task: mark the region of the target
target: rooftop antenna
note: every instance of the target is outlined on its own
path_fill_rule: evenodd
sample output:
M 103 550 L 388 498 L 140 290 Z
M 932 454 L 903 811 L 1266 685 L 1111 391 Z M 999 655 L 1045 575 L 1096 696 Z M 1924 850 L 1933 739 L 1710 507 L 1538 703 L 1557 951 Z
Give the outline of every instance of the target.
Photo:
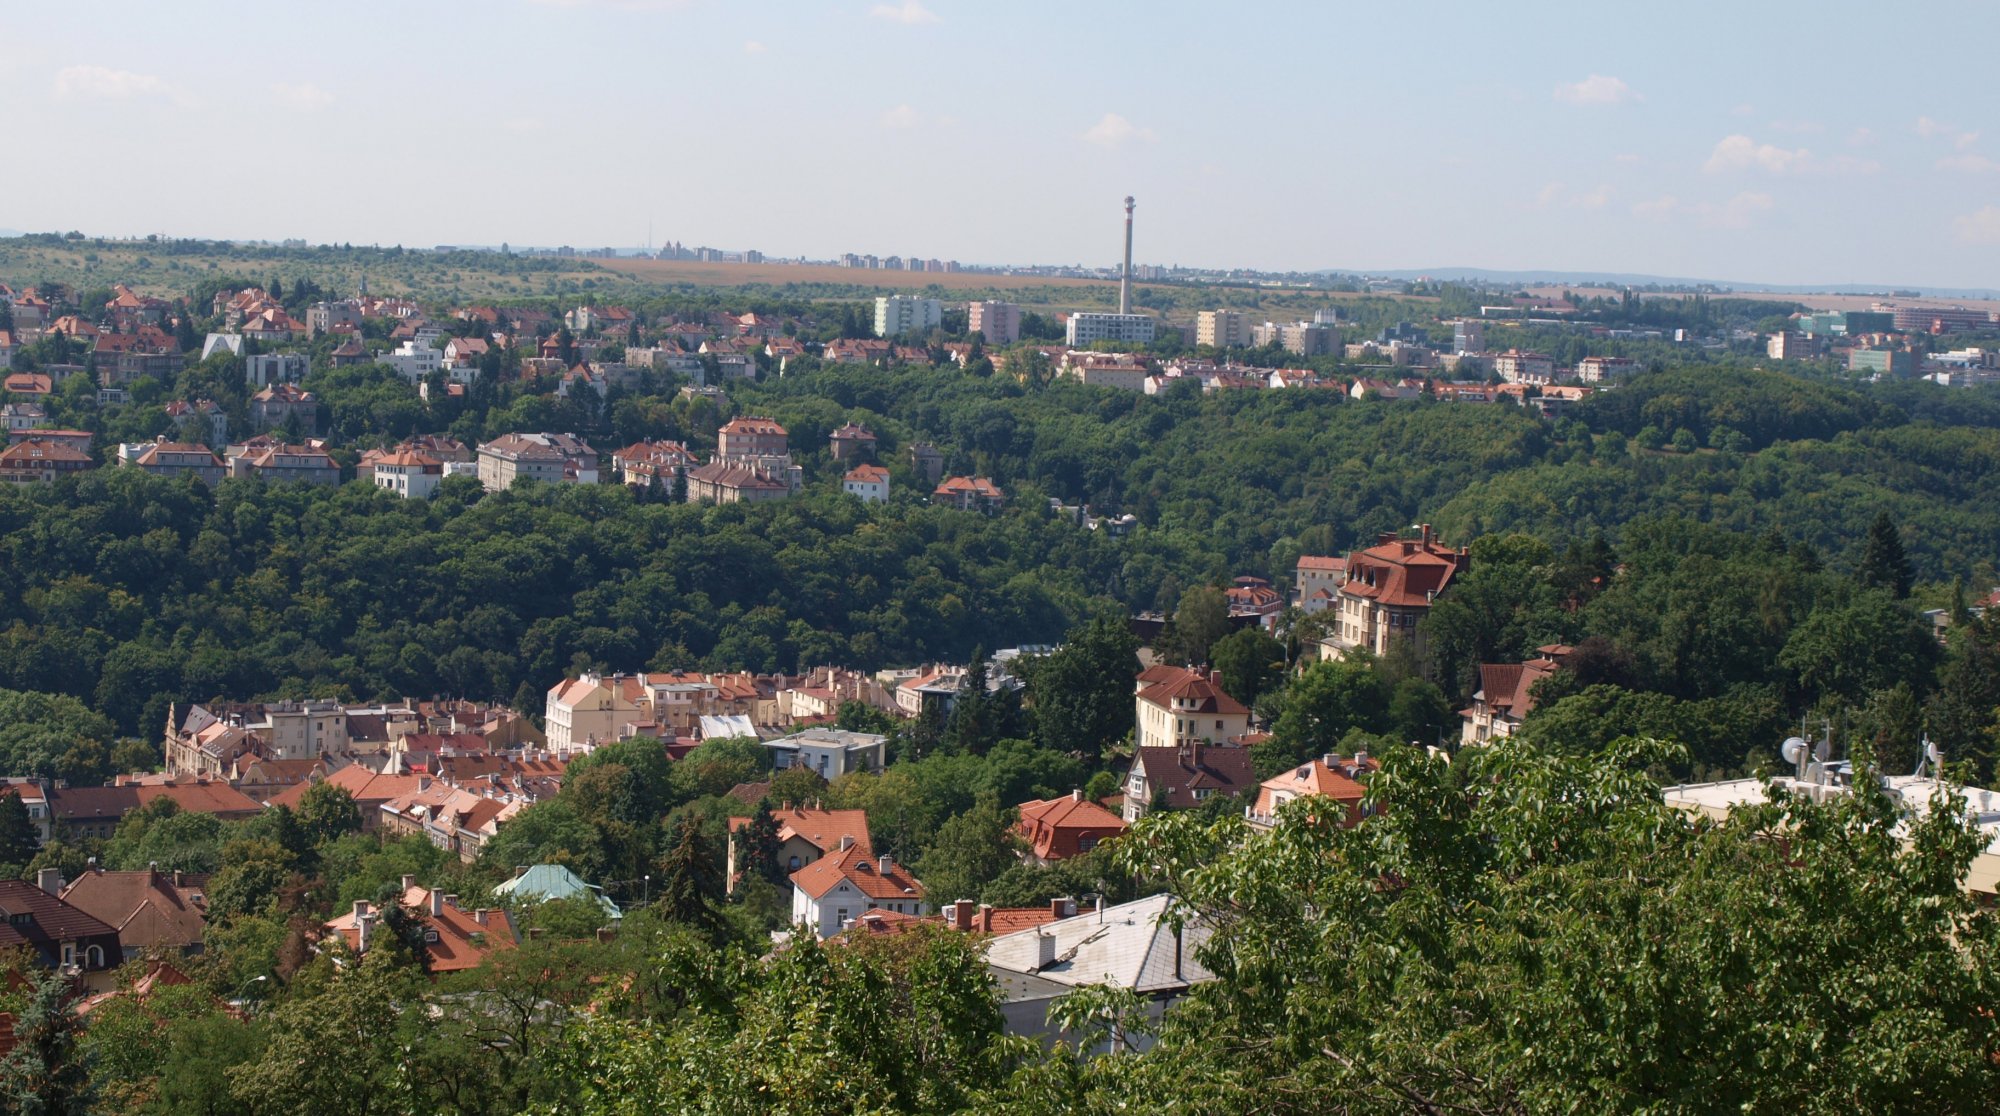
M 1921 738 L 1920 753 L 1913 777 L 1923 777 L 1927 764 L 1934 776 L 1942 762 L 1941 750 L 1926 734 Z
M 1132 269 L 1133 217 L 1135 206 L 1135 199 L 1128 195 L 1124 200 L 1126 216 L 1125 229 L 1124 262 L 1120 285 L 1119 314 L 1125 315 L 1130 313 L 1130 285 Z

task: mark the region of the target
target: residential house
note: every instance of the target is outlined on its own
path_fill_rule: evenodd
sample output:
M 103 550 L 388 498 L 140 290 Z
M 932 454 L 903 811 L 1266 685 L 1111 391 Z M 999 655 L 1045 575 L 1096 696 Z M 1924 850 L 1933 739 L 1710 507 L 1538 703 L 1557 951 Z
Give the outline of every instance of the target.
M 803 804 L 774 807 L 771 814 L 778 827 L 775 857 L 778 868 L 788 874 L 794 873 L 831 853 L 857 847 L 863 856 L 872 855 L 867 815 L 864 810 L 832 810 Z M 738 845 L 733 836 L 753 821 L 751 817 L 730 817 L 727 825 L 732 838 L 728 843 L 727 864 L 729 885 L 732 891 L 745 866 L 740 863 Z
M 228 476 L 235 478 L 258 477 L 272 483 L 291 482 L 335 486 L 341 483 L 339 466 L 324 450 L 313 446 L 278 444 L 274 443 L 231 455 L 227 462 Z
M 594 900 L 607 918 L 614 922 L 622 918 L 623 911 L 606 896 L 603 888 L 586 882 L 566 866 L 555 864 L 539 864 L 531 866 L 517 866 L 512 877 L 493 888 L 492 894 L 497 899 L 543 903 L 556 900 Z
M 1084 796 L 1082 790 L 1074 790 L 1070 795 L 1048 800 L 1026 802 L 1020 805 L 1016 830 L 1029 847 L 1023 858 L 1032 864 L 1042 865 L 1078 856 L 1091 851 L 1103 840 L 1123 834 L 1129 827 L 1123 818 Z
M 644 677 L 635 675 L 586 673 L 576 678 L 565 680 L 547 691 L 544 726 L 550 749 L 559 755 L 591 750 L 597 744 L 622 739 L 625 724 L 650 719 Z
M 427 499 L 434 496 L 444 476 L 444 463 L 423 453 L 410 450 L 403 450 L 376 458 L 372 463 L 371 478 L 374 485 L 406 499 Z
M 1004 506 L 1005 493 L 988 478 L 958 476 L 946 479 L 936 487 L 932 495 L 934 503 L 965 510 L 977 510 L 992 514 Z
M 1559 643 L 1538 647 L 1540 656 L 1520 663 L 1481 664 L 1479 668 L 1479 687 L 1473 695 L 1471 705 L 1460 712 L 1462 721 L 1461 744 L 1481 745 L 1512 736 L 1534 707 L 1533 689 L 1536 684 L 1555 673 L 1574 648 Z
M 203 951 L 207 906 L 207 875 L 150 869 L 135 871 L 106 871 L 93 865 L 76 880 L 61 888 L 60 899 L 116 929 L 122 948 L 122 960 L 169 954 L 195 955 Z
M 1593 356 L 1584 358 L 1577 363 L 1576 370 L 1577 379 L 1584 384 L 1594 384 L 1627 376 L 1638 370 L 1637 360 L 1625 357 Z
M 227 414 L 219 404 L 207 399 L 198 399 L 193 401 L 174 401 L 167 404 L 164 409 L 167 418 L 183 436 L 190 434 L 199 436 L 205 433 L 209 444 L 220 445 L 227 441 Z
M 74 475 L 94 467 L 96 462 L 89 454 L 78 450 L 68 444 L 39 440 L 25 440 L 0 449 L 0 484 L 50 483 L 64 476 Z
M 873 433 L 865 428 L 850 422 L 834 430 L 829 437 L 832 458 L 836 461 L 872 459 L 877 439 Z
M 57 832 L 66 832 L 75 838 L 109 838 L 125 815 L 160 798 L 170 798 L 184 812 L 211 814 L 225 821 L 243 821 L 258 814 L 263 806 L 221 780 L 204 777 L 178 778 L 168 776 L 149 782 L 93 787 L 54 787 L 46 791 L 51 816 Z
M 265 388 L 252 396 L 249 405 L 250 414 L 254 429 L 265 430 L 283 426 L 288 419 L 296 418 L 300 430 L 307 435 L 315 434 L 317 425 L 318 403 L 317 396 L 290 383 L 281 382 Z
M 786 737 L 765 741 L 764 746 L 771 753 L 774 771 L 803 766 L 830 781 L 850 772 L 858 771 L 879 774 L 886 765 L 886 736 L 874 734 L 815 727 Z
M 789 485 L 757 469 L 716 461 L 686 471 L 686 501 L 690 503 L 713 503 L 717 504 L 766 502 L 783 499 L 792 494 Z
M 377 357 L 378 362 L 390 366 L 403 378 L 413 384 L 423 381 L 432 373 L 443 369 L 443 353 L 423 341 L 412 339 L 403 342 L 393 351 Z
M 1506 383 L 1548 385 L 1555 380 L 1555 366 L 1552 358 L 1545 354 L 1511 349 L 1492 356 L 1493 371 Z
M 383 830 L 392 837 L 422 836 L 435 847 L 457 855 L 462 863 L 474 863 L 487 842 L 497 834 L 499 827 L 527 804 L 510 796 L 481 794 L 426 776 L 420 776 L 417 789 L 389 800 L 380 807 Z
M 62 882 L 60 869 L 47 868 L 40 870 L 37 881 L 0 880 L 0 950 L 26 948 L 41 966 L 79 975 L 87 988 L 100 992 L 111 986 L 111 971 L 123 962 L 123 949 L 116 927 L 59 898 Z
M 921 882 L 889 854 L 874 855 L 867 849 L 854 844 L 830 853 L 793 873 L 792 924 L 804 926 L 823 939 L 847 929 L 851 923 L 869 911 L 880 910 L 898 914 L 923 915 L 930 911 Z
M 548 483 L 598 483 L 598 453 L 574 434 L 543 433 L 523 434 L 504 434 L 482 446 L 478 452 L 478 477 L 487 491 L 505 491 L 518 480 L 526 478 Z
M 356 336 L 348 339 L 330 351 L 329 358 L 331 365 L 336 368 L 356 366 L 370 363 L 373 359 L 365 347 L 360 337 Z
M 0 777 L 0 795 L 9 794 L 18 795 L 23 802 L 40 843 L 46 844 L 53 836 L 52 821 L 43 781 L 35 778 L 21 777 Z
M 865 503 L 885 503 L 889 496 L 891 479 L 888 469 L 878 465 L 863 464 L 847 472 L 843 479 L 843 490 L 847 493 L 856 496 Z
M 1178 748 L 1193 742 L 1214 744 L 1231 740 L 1249 731 L 1250 711 L 1222 689 L 1219 674 L 1158 664 L 1138 674 L 1135 689 L 1136 744 L 1141 748 Z
M 1159 803 L 1168 809 L 1185 809 L 1204 804 L 1216 795 L 1239 795 L 1257 784 L 1249 748 L 1208 744 L 1198 739 L 1176 747 L 1138 746 L 1126 783 L 1123 816 L 1127 822 L 1136 822 Z
M 487 340 L 475 337 L 454 337 L 445 342 L 441 361 L 442 367 L 449 372 L 454 382 L 469 383 L 477 375 L 479 362 L 492 350 Z
M 360 812 L 364 830 L 372 832 L 380 829 L 383 823 L 382 805 L 428 786 L 428 777 L 412 774 L 387 774 L 374 771 L 359 763 L 342 767 L 321 780 L 347 792 L 354 800 Z M 268 800 L 267 805 L 296 809 L 306 793 L 316 782 L 306 782 L 289 787 Z
M 1233 621 L 1253 623 L 1266 629 L 1274 627 L 1278 615 L 1285 607 L 1285 599 L 1266 579 L 1252 576 L 1238 576 L 1225 594 L 1229 616 Z
M 10 433 L 32 429 L 47 421 L 47 410 L 40 404 L 28 402 L 0 404 L 0 427 Z
M 121 445 L 119 453 L 120 466 L 133 467 L 157 476 L 173 477 L 192 474 L 211 485 L 219 483 L 225 475 L 226 467 L 206 445 L 166 441 Z
M 51 395 L 54 389 L 54 379 L 47 373 L 16 372 L 6 374 L 0 381 L 0 392 L 18 396 L 43 397 Z
M 1163 894 L 1128 903 L 1078 912 L 1071 916 L 989 939 L 985 958 L 1002 1000 L 1001 1011 L 1007 1034 L 1047 1039 L 1056 1031 L 1047 1014 L 1054 1000 L 1082 987 L 1104 986 L 1135 994 L 1145 1003 L 1145 1014 L 1152 1023 L 1193 985 L 1216 979 L 1197 956 L 1214 931 L 1212 924 L 1199 917 L 1175 918 L 1172 895 Z M 1114 1049 L 1143 1049 L 1150 1046 L 1151 1025 L 1114 1031 L 1109 1045 Z
M 1346 564 L 1338 594 L 1339 616 L 1335 629 L 1322 644 L 1322 658 L 1335 658 L 1356 647 L 1383 656 L 1399 643 L 1412 647 L 1421 662 L 1428 648 L 1418 625 L 1436 598 L 1448 590 L 1454 578 L 1470 566 L 1466 548 L 1450 548 L 1436 541 L 1430 525 L 1423 524 L 1416 539 L 1384 533 L 1375 546 L 1352 553 Z
M 427 970 L 434 975 L 478 968 L 491 954 L 516 947 L 516 933 L 509 914 L 502 908 L 463 909 L 455 896 L 417 885 L 413 876 L 403 876 L 400 905 L 413 913 L 421 928 Z M 356 955 L 364 955 L 386 930 L 382 923 L 383 913 L 366 900 L 357 900 L 351 911 L 323 924 L 329 939 L 337 939 Z
M 1346 559 L 1336 556 L 1308 556 L 1299 557 L 1296 567 L 1293 605 L 1308 614 L 1315 614 L 1336 605 L 1339 587 L 1344 578 Z
M 684 443 L 662 440 L 638 442 L 614 452 L 611 458 L 614 470 L 624 484 L 636 488 L 663 493 L 672 493 L 688 470 L 698 466 L 700 460 Z
M 1275 825 L 1278 807 L 1297 798 L 1326 798 L 1341 814 L 1343 827 L 1353 827 L 1363 816 L 1364 783 L 1367 777 L 1381 766 L 1379 761 L 1371 758 L 1364 752 L 1348 758 L 1327 754 L 1285 771 L 1261 783 L 1255 801 L 1245 807 L 1245 819 L 1253 829 L 1269 829 Z

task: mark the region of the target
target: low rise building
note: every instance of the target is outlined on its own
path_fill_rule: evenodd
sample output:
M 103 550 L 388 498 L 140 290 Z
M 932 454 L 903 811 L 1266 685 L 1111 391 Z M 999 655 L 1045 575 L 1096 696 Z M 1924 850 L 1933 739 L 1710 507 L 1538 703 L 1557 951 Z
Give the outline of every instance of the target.
M 843 479 L 843 490 L 867 503 L 883 503 L 888 500 L 890 489 L 890 472 L 880 465 L 863 464 L 847 472 Z
M 226 467 L 206 445 L 162 441 L 120 446 L 119 464 L 158 476 L 173 477 L 193 474 L 210 485 L 218 484 L 226 474 Z
M 1094 850 L 1100 842 L 1123 834 L 1129 827 L 1123 818 L 1084 796 L 1078 789 L 1066 797 L 1021 803 L 1016 831 L 1027 846 L 1024 859 L 1033 864 L 1046 864 L 1082 855 Z
M 0 484 L 47 483 L 94 468 L 95 462 L 88 453 L 80 451 L 69 444 L 33 439 L 16 442 L 0 450 Z
M 813 771 L 829 782 L 851 772 L 881 773 L 886 764 L 886 736 L 826 728 L 812 728 L 792 735 L 765 741 L 764 746 L 771 755 L 774 771 L 797 767 Z
M 875 855 L 857 844 L 822 857 L 793 874 L 792 924 L 804 926 L 823 939 L 846 930 L 856 920 L 872 910 L 920 916 L 931 912 L 922 883 L 889 854 Z
M 1381 657 L 1398 644 L 1410 644 L 1421 661 L 1429 649 L 1418 625 L 1438 596 L 1448 591 L 1454 578 L 1469 569 L 1469 554 L 1464 547 L 1453 549 L 1436 541 L 1429 524 L 1423 524 L 1416 539 L 1384 534 L 1375 546 L 1354 552 L 1346 561 L 1337 597 L 1340 611 L 1337 625 L 1322 645 L 1322 658 L 1335 658 L 1356 647 Z
M 1177 747 L 1138 747 L 1126 780 L 1123 816 L 1127 822 L 1135 822 L 1155 808 L 1187 809 L 1206 804 L 1213 796 L 1238 796 L 1257 784 L 1248 747 L 1208 744 L 1198 739 Z
M 457 896 L 418 886 L 412 876 L 404 876 L 399 904 L 413 915 L 422 928 L 422 948 L 426 956 L 426 971 L 433 975 L 478 968 L 493 952 L 515 948 L 517 941 L 510 915 L 503 908 L 462 908 Z M 356 900 L 351 911 L 327 922 L 324 928 L 329 939 L 337 939 L 352 953 L 363 956 L 390 931 L 383 923 L 383 913 L 367 900 Z
M 1250 711 L 1222 689 L 1219 674 L 1158 664 L 1138 674 L 1135 689 L 1135 740 L 1138 748 L 1178 748 L 1196 742 L 1212 744 L 1238 738 L 1249 731 Z
M 598 453 L 576 435 L 551 433 L 504 434 L 482 446 L 478 450 L 478 475 L 483 487 L 492 492 L 506 491 L 518 480 L 530 479 L 546 483 L 598 483 Z
M 445 463 L 422 453 L 411 450 L 403 450 L 376 459 L 372 464 L 371 478 L 374 485 L 406 499 L 427 499 L 434 496 L 444 476 Z
M 1380 768 L 1380 763 L 1365 753 L 1358 753 L 1350 758 L 1328 753 L 1261 782 L 1255 801 L 1245 807 L 1245 819 L 1253 829 L 1268 829 L 1276 825 L 1278 808 L 1299 798 L 1323 799 L 1336 812 L 1344 828 L 1358 824 L 1364 815 L 1365 782 L 1369 775 Z
M 998 511 L 1005 503 L 1005 493 L 987 477 L 950 477 L 938 485 L 931 496 L 934 503 L 968 511 L 975 510 L 991 514 Z

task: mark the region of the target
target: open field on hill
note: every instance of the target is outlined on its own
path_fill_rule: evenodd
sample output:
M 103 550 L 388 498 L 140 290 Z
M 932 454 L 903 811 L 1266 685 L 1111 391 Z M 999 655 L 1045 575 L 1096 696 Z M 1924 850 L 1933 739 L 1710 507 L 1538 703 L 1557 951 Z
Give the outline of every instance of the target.
M 1900 305 L 1923 306 L 1939 308 L 1962 307 L 1992 310 L 2000 309 L 2000 300 L 1982 299 L 1957 299 L 1922 297 L 1889 297 L 1869 295 L 1816 294 L 1812 293 L 1745 291 L 1710 296 L 1716 298 L 1763 300 L 1794 300 L 1814 310 L 1843 311 L 1866 310 L 1878 302 L 1892 302 Z M 1529 294 L 1539 297 L 1560 297 L 1566 290 L 1584 297 L 1617 297 L 1621 292 L 1617 288 L 1549 285 L 1525 288 Z M 1656 297 L 1682 297 L 1678 295 L 1660 295 Z

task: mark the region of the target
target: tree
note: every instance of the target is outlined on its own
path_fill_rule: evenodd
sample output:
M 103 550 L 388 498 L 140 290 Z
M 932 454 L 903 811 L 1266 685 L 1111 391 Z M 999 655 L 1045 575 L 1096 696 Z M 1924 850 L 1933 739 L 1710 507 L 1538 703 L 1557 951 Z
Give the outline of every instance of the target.
M 314 847 L 322 846 L 350 833 L 359 833 L 364 826 L 360 811 L 352 795 L 343 788 L 323 780 L 308 788 L 302 796 L 294 815 L 307 842 Z
M 1246 706 L 1251 706 L 1264 691 L 1282 679 L 1285 665 L 1285 647 L 1260 627 L 1246 627 L 1218 640 L 1211 650 L 1210 658 L 1215 669 L 1221 674 L 1224 691 Z
M 1182 594 L 1171 622 L 1172 640 L 1163 636 L 1159 650 L 1162 659 L 1191 664 L 1208 663 L 1212 646 L 1231 631 L 1227 598 L 1222 590 L 1211 586 L 1194 586 Z
M 1188 817 L 1150 817 L 1117 846 L 1130 864 L 1161 872 L 1190 921 L 1208 932 L 1202 956 L 1219 979 L 1198 985 L 1162 1022 L 1153 1048 L 1127 1057 L 1035 1062 L 1008 1082 L 1015 1112 L 1108 1111 L 1130 1096 L 1199 1097 L 1204 1111 L 1288 1110 L 1531 1113 L 1571 1108 L 1579 1081 L 1633 1112 L 1985 1112 L 2000 1081 L 2000 1023 L 1989 1013 L 2000 929 L 1961 885 L 1986 839 L 1956 803 L 1906 816 L 1867 779 L 1824 803 L 1784 794 L 1715 823 L 1666 806 L 1644 768 L 1678 761 L 1666 750 L 1624 739 L 1576 756 L 1556 756 L 1513 742 L 1463 752 L 1449 762 L 1393 748 L 1369 789 L 1394 806 L 1351 829 L 1297 815 L 1260 839 L 1218 846 L 1211 829 Z M 1868 972 L 1862 984 L 1804 979 L 1801 972 Z M 1815 1034 L 1816 1042 L 1762 1042 L 1770 1033 Z
M 27 1002 L 13 1023 L 14 1048 L 0 1064 L 0 1096 L 7 1111 L 38 1116 L 84 1116 L 93 1110 L 94 1094 L 89 1069 L 81 1042 L 83 1023 L 69 1005 L 70 982 L 56 971 L 31 967 Z
M 663 919 L 711 931 L 719 925 L 714 907 L 723 897 L 722 865 L 697 816 L 690 814 L 683 816 L 675 828 L 671 845 L 656 866 L 654 884 L 657 891 L 654 908 Z
M 988 662 L 983 648 L 976 648 L 966 671 L 959 684 L 945 728 L 943 742 L 947 748 L 967 754 L 984 755 L 998 739 L 1004 727 L 997 723 L 998 703 L 988 692 Z
M 1138 642 L 1122 619 L 1106 616 L 1070 630 L 1058 650 L 1024 664 L 1028 698 L 1035 712 L 1036 737 L 1045 747 L 1081 754 L 1094 762 L 1109 746 L 1132 732 L 1132 687 L 1137 668 Z
M 779 863 L 779 828 L 767 799 L 759 804 L 757 810 L 748 823 L 736 830 L 733 835 L 736 846 L 735 861 L 742 878 L 759 877 L 775 885 L 784 879 L 784 866 Z
M 1907 598 L 1912 587 L 1913 571 L 1905 554 L 1897 527 L 1887 511 L 1878 514 L 1869 530 L 1856 578 L 1864 587 L 1886 589 L 1898 600 Z
M 245 1110 L 282 1116 L 366 1116 L 389 1107 L 384 1100 L 395 1097 L 404 1056 L 400 1033 L 406 1025 L 419 1029 L 428 1018 L 423 1008 L 409 1009 L 421 996 L 419 973 L 395 964 L 388 949 L 372 949 L 358 962 L 336 972 L 319 993 L 285 1002 L 269 1014 L 270 1039 L 263 1056 L 228 1070 L 232 1099 Z
M 983 888 L 1018 862 L 1010 835 L 1015 812 L 1001 808 L 996 795 L 983 795 L 971 810 L 945 821 L 916 863 L 916 873 L 923 882 L 927 895 L 940 904 L 978 896 Z
M 1350 731 L 1378 732 L 1386 726 L 1390 692 L 1368 656 L 1352 653 L 1347 657 L 1312 664 L 1296 677 L 1284 693 L 1282 711 L 1273 726 L 1271 739 L 1252 747 L 1258 773 L 1264 778 L 1311 757 L 1339 751 L 1341 742 Z
M 24 878 L 26 866 L 35 858 L 40 848 L 40 836 L 20 793 L 11 791 L 0 791 L 0 872 L 4 872 L 7 878 Z

